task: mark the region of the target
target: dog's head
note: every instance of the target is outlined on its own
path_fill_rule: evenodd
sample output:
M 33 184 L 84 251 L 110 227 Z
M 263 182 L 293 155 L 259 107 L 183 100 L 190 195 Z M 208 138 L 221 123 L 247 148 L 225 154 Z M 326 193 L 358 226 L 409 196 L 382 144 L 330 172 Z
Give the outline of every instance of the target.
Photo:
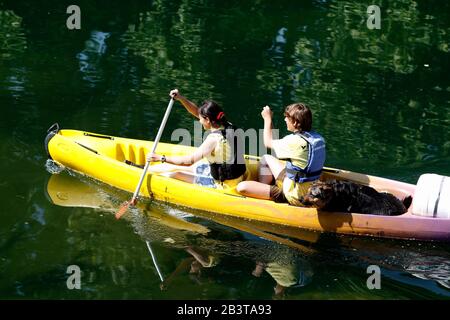
M 320 209 L 324 208 L 331 201 L 333 197 L 334 192 L 331 184 L 326 182 L 318 181 L 312 184 L 309 189 L 306 195 L 300 198 L 300 201 L 306 206 L 311 206 Z

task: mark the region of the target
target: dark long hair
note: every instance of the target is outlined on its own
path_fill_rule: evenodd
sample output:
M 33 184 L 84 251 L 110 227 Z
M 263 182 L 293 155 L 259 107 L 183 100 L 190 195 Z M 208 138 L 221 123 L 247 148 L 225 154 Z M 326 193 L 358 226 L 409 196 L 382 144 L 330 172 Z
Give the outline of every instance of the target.
M 230 124 L 222 108 L 215 102 L 211 100 L 206 100 L 199 109 L 199 115 L 200 115 L 205 118 L 208 118 L 214 127 L 218 127 L 223 126 L 226 128 L 231 125 Z

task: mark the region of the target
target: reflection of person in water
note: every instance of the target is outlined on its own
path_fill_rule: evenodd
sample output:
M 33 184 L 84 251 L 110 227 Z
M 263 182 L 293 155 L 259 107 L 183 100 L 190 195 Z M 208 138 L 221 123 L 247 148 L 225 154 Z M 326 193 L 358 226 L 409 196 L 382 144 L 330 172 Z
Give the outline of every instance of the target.
M 204 253 L 199 253 L 201 252 L 197 249 L 194 250 L 192 247 L 190 247 L 186 248 L 186 250 L 191 256 L 195 258 L 195 259 L 191 265 L 191 271 L 194 264 L 200 268 L 210 268 L 216 266 L 218 262 L 217 258 L 211 255 L 208 255 Z
M 207 268 L 212 268 L 218 264 L 218 259 L 212 255 L 206 253 L 197 249 L 194 250 L 191 246 L 185 249 L 194 259 L 191 263 L 189 273 L 191 279 L 201 285 L 200 277 L 202 269 Z
M 306 260 L 298 256 L 287 255 L 282 251 L 282 255 L 275 260 L 268 262 L 257 261 L 255 268 L 252 273 L 253 276 L 260 277 L 264 270 L 276 281 L 276 285 L 274 288 L 274 298 L 278 298 L 283 296 L 287 288 L 296 288 L 305 286 L 311 282 L 313 274 L 312 268 Z
M 205 251 L 189 246 L 185 250 L 192 256 L 183 260 L 180 264 L 175 270 L 160 286 L 161 290 L 167 289 L 170 283 L 175 276 L 181 272 L 189 269 L 189 274 L 191 279 L 200 284 L 201 284 L 199 277 L 203 268 L 211 268 L 217 265 L 219 261 L 218 258 L 205 252 Z

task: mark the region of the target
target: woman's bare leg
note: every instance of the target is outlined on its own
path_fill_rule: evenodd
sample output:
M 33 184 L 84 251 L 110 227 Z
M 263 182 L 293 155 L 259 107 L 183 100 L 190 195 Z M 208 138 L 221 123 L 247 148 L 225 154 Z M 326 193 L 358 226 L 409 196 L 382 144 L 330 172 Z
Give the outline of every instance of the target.
M 152 173 L 157 174 L 162 174 L 171 178 L 183 181 L 189 183 L 193 183 L 195 178 L 194 171 L 194 166 L 182 166 L 165 163 L 151 165 L 148 170 Z
M 177 171 L 176 172 L 170 173 L 169 176 L 171 178 L 183 181 L 189 183 L 193 184 L 195 179 L 195 175 L 191 174 L 193 173 Z
M 194 172 L 194 170 L 193 166 L 183 166 L 166 163 L 159 163 L 161 164 L 157 164 L 151 165 L 149 166 L 148 171 L 152 173 L 160 173 L 177 171 Z

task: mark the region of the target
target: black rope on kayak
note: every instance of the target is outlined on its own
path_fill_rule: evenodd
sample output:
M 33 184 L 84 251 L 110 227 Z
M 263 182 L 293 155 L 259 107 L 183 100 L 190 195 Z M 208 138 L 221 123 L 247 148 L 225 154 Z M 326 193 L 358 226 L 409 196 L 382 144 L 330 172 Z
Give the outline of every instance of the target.
M 327 168 L 325 167 L 321 170 L 324 172 L 339 174 L 340 172 L 341 171 L 337 169 Z M 260 161 L 260 157 L 251 155 L 245 155 L 244 159 L 245 158 L 247 160 L 253 160 Z
M 94 137 L 97 138 L 101 138 L 105 139 L 114 140 L 114 138 L 110 136 L 99 135 L 97 134 L 88 133 L 84 132 L 84 136 Z
M 99 154 L 96 150 L 92 149 L 91 148 L 77 142 L 75 142 L 75 143 L 84 148 L 96 154 Z
M 323 168 L 322 171 L 324 172 L 333 173 L 337 174 L 341 172 L 340 171 L 336 169 L 327 168 Z

